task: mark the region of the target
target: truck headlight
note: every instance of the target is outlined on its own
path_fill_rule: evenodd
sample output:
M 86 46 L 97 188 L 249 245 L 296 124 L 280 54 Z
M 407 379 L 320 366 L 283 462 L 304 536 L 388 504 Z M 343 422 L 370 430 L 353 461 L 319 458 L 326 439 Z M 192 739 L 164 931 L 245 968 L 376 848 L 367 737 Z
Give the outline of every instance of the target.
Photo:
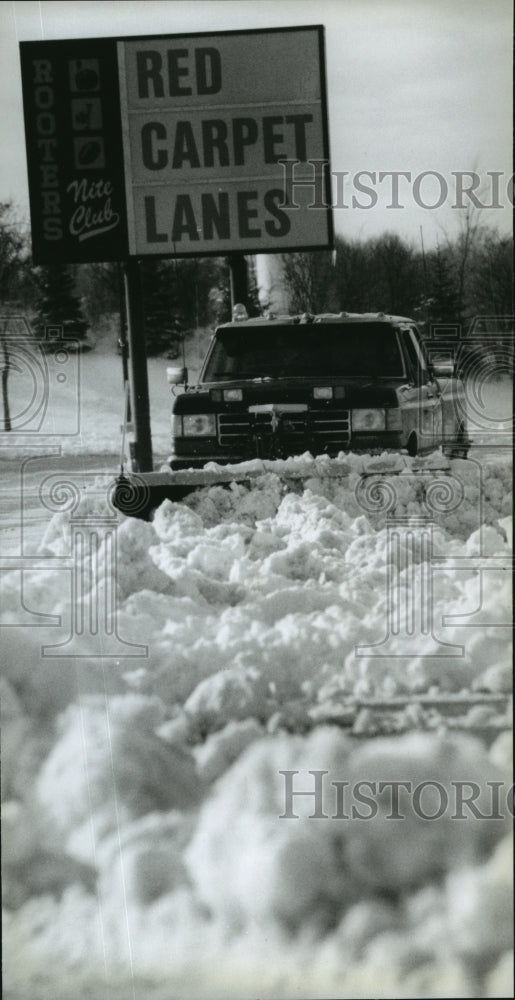
M 333 399 L 333 386 L 322 386 L 320 387 L 313 387 L 313 395 L 314 399 Z
M 223 390 L 223 397 L 224 401 L 230 402 L 235 401 L 242 401 L 243 397 L 242 389 L 235 388 L 231 389 Z
M 352 409 L 352 428 L 356 431 L 368 431 L 385 430 L 386 426 L 386 420 L 385 409 L 381 408 L 372 408 L 368 409 Z
M 205 437 L 210 436 L 216 436 L 216 418 L 215 414 L 188 414 L 182 416 L 183 436 Z
M 386 410 L 386 417 L 387 429 L 390 431 L 398 431 L 402 430 L 402 415 L 400 407 L 391 407 Z

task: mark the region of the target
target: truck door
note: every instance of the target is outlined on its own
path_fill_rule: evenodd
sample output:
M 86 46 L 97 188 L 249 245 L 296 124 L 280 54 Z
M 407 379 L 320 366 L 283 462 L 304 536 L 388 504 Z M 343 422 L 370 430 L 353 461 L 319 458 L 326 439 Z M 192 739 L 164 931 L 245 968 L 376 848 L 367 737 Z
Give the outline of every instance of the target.
M 440 391 L 438 384 L 432 375 L 417 331 L 411 325 L 400 328 L 401 340 L 408 360 L 412 381 L 405 392 L 405 401 L 408 405 L 411 428 L 417 435 L 419 451 L 429 451 L 439 446 L 442 439 L 442 409 Z

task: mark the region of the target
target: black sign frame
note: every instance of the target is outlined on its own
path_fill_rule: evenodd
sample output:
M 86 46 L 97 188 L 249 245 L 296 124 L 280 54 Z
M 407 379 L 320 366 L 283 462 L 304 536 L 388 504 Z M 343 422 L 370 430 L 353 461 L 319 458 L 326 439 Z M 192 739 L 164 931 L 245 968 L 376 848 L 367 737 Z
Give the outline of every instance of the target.
M 323 212 L 327 237 L 324 241 L 279 246 L 273 242 L 246 247 L 244 253 L 269 253 L 331 249 L 335 240 L 331 202 L 329 140 L 324 27 L 320 25 L 300 26 L 228 31 L 192 32 L 177 34 L 21 42 L 20 47 L 32 234 L 33 260 L 37 264 L 101 262 L 128 260 L 131 256 L 155 258 L 217 256 L 241 252 L 241 248 L 224 243 L 211 250 L 192 248 L 167 247 L 166 251 L 130 254 L 127 217 L 128 207 L 125 173 L 125 151 L 121 109 L 118 56 L 118 43 L 155 40 L 204 39 L 214 36 L 240 36 L 243 44 L 248 35 L 317 31 L 321 94 L 322 147 L 317 158 L 322 165 L 324 205 L 312 211 Z

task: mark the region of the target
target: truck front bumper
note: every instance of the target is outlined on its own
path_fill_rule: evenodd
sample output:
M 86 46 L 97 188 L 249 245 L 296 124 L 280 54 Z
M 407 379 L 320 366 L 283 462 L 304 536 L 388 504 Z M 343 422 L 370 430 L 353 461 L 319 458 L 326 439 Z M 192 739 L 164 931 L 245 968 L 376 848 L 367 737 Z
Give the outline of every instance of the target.
M 310 447 L 307 442 L 292 441 L 287 439 L 274 439 L 272 447 L 254 448 L 250 446 L 245 448 L 237 447 L 230 451 L 219 447 L 215 439 L 179 439 L 174 442 L 174 450 L 170 460 L 171 470 L 181 470 L 191 468 L 201 468 L 211 461 L 220 465 L 249 461 L 256 458 L 266 459 L 295 457 L 308 451 L 314 456 L 326 454 L 335 459 L 340 453 L 359 452 L 368 452 L 380 450 L 401 450 L 405 445 L 401 431 L 375 432 L 356 432 L 351 435 L 349 442 L 344 445 L 340 442 L 336 445 L 330 441 L 318 440 Z

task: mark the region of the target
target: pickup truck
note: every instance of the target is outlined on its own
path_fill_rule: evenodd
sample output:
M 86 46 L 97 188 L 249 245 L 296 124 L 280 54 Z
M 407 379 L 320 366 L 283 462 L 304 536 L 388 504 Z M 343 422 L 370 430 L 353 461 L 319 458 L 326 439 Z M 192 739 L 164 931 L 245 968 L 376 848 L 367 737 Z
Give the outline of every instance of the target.
M 207 462 L 236 463 L 254 458 L 273 459 L 305 454 L 335 456 L 346 451 L 404 450 L 412 456 L 431 452 L 441 446 L 448 457 L 466 457 L 469 446 L 463 385 L 452 363 L 432 364 L 415 321 L 408 318 L 380 313 L 283 316 L 271 319 L 249 319 L 241 317 L 216 329 L 196 386 L 187 385 L 187 369 L 167 369 L 172 387 L 184 382 L 184 391 L 176 396 L 173 404 L 171 469 L 202 468 Z

